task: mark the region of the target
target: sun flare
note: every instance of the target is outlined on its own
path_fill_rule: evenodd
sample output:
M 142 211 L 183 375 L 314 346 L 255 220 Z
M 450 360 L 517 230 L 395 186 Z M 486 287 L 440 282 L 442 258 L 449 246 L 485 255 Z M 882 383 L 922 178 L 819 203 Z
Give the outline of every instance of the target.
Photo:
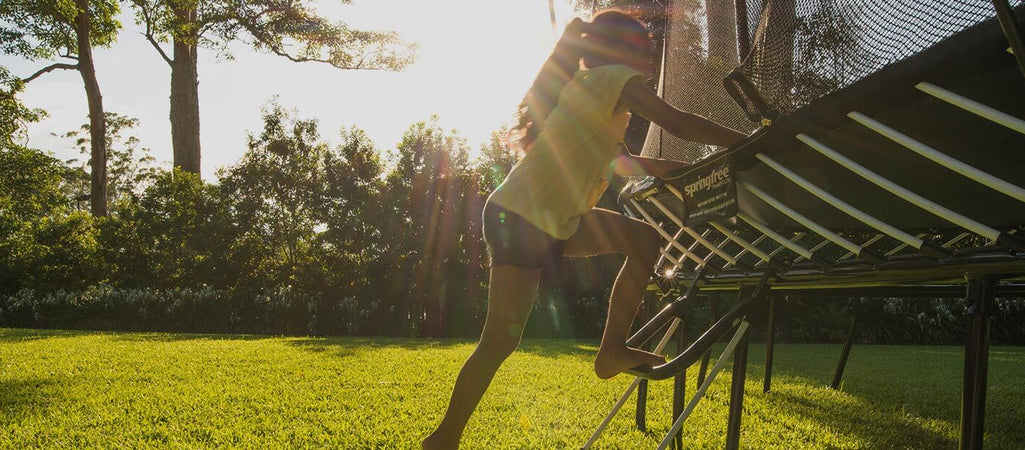
M 444 109 L 442 124 L 456 124 L 461 134 L 471 142 L 485 142 L 491 133 L 512 122 L 518 104 L 567 23 L 580 14 L 565 0 L 558 0 L 554 3 L 555 23 L 552 23 L 548 2 L 543 0 L 525 1 L 478 1 L 461 3 L 460 16 L 485 18 L 481 20 L 459 22 L 457 27 L 435 21 L 417 21 L 404 24 L 405 28 L 396 28 L 398 32 L 421 45 L 420 60 L 408 71 L 422 80 L 425 86 L 419 95 L 438 96 L 439 107 Z M 475 157 L 479 148 L 472 148 Z

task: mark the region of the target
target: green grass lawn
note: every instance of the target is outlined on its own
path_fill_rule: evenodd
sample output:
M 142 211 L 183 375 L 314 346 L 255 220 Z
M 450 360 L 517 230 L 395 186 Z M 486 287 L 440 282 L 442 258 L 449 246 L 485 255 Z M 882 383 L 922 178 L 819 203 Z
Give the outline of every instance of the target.
M 167 447 L 261 447 L 411 448 L 440 420 L 459 367 L 474 345 L 467 340 L 316 338 L 82 332 L 0 329 L 0 448 Z M 764 346 L 752 344 L 740 445 L 750 448 L 955 448 L 957 444 L 963 350 L 957 347 L 854 346 L 841 392 L 828 389 L 840 345 L 777 345 L 772 393 L 760 392 Z M 503 366 L 468 427 L 463 442 L 466 448 L 580 448 L 631 380 L 625 375 L 606 382 L 597 379 L 589 369 L 596 343 L 559 340 L 528 340 Z M 1023 448 L 1025 437 L 1025 348 L 992 348 L 986 426 L 986 448 Z M 671 381 L 651 383 L 647 433 L 633 428 L 634 401 L 627 403 L 595 448 L 654 448 L 671 425 Z M 683 429 L 687 448 L 721 448 L 724 442 L 729 380 L 728 370 L 721 374 Z M 688 391 L 693 393 L 696 370 L 689 371 Z

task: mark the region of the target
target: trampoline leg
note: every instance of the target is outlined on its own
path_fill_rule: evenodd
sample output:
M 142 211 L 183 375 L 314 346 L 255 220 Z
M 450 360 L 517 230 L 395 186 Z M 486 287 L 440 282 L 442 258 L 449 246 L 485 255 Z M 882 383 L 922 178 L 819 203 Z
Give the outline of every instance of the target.
M 699 386 L 704 382 L 707 372 L 710 358 L 710 350 L 702 356 L 702 357 L 696 385 Z M 718 320 L 717 305 L 713 297 L 707 297 L 709 304 L 709 326 L 713 325 Z
M 748 335 L 745 333 L 738 344 L 734 354 L 729 415 L 728 417 L 726 443 L 725 448 L 728 450 L 735 450 L 739 448 L 741 419 L 743 407 L 744 389 L 746 378 L 747 359 L 748 349 Z
M 635 420 L 637 429 L 643 432 L 646 431 L 646 402 L 647 396 L 648 380 L 642 378 L 638 385 L 638 393 Z
M 849 357 L 857 322 L 857 315 L 854 311 L 854 306 L 852 302 L 849 309 L 852 313 L 852 320 L 847 334 L 844 341 L 840 359 L 830 386 L 832 390 L 837 390 L 840 386 L 847 361 Z
M 962 395 L 962 405 L 960 431 L 960 449 L 967 450 L 981 449 L 983 444 L 985 408 L 987 387 L 990 319 L 993 302 L 996 279 L 969 277 L 966 297 L 967 309 L 970 323 L 966 345 Z
M 686 397 L 686 369 L 674 377 L 673 417 L 679 417 L 683 412 L 685 405 Z M 686 347 L 686 343 L 685 322 L 681 322 L 681 326 L 677 331 L 677 350 L 676 354 L 682 353 Z M 674 449 L 683 449 L 682 436 L 682 428 L 674 437 Z
M 646 409 L 648 385 L 648 379 L 640 379 L 638 386 L 637 402 L 635 414 L 635 423 L 638 430 L 642 431 L 646 431 Z
M 766 342 L 765 367 L 763 381 L 763 392 L 766 393 L 770 391 L 771 387 L 772 367 L 774 356 L 774 342 L 775 320 L 775 305 L 776 299 L 774 296 L 769 298 L 769 310 L 766 337 Z

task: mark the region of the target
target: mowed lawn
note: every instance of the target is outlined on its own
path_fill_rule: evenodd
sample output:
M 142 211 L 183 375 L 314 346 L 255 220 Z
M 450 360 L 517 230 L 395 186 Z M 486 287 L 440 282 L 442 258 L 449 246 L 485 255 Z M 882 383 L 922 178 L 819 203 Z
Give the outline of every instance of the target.
M 86 332 L 0 329 L 0 448 L 78 448 L 223 447 L 413 448 L 441 417 L 459 367 L 473 347 L 473 341 L 372 338 L 322 338 Z M 761 393 L 764 346 L 752 344 L 740 445 L 750 448 L 955 448 L 957 444 L 963 349 L 951 347 L 855 346 L 841 392 L 828 389 L 840 345 L 777 345 L 772 392 Z M 601 382 L 590 372 L 596 341 L 527 340 L 500 370 L 464 435 L 464 448 L 580 448 L 632 379 L 625 376 Z M 986 447 L 1014 449 L 1025 445 L 1025 348 L 992 348 L 990 359 Z M 634 428 L 635 402 L 631 400 L 596 444 L 596 448 L 654 448 L 671 424 L 671 381 L 661 381 L 649 387 L 648 433 Z M 723 372 L 683 428 L 687 448 L 721 448 L 724 442 L 730 373 Z M 688 392 L 693 393 L 697 370 L 690 370 Z

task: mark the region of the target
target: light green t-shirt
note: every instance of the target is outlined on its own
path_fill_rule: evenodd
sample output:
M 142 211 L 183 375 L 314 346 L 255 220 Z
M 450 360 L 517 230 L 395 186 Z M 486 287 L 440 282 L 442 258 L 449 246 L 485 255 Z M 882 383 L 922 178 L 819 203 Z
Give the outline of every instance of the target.
M 505 179 L 492 194 L 489 200 L 506 209 L 521 216 L 545 232 L 558 239 L 568 239 L 578 228 L 581 215 L 593 208 L 607 187 L 613 161 L 619 154 L 619 143 L 623 140 L 631 113 L 624 107 L 617 107 L 622 89 L 628 80 L 642 74 L 636 70 L 624 65 L 608 65 L 578 71 L 570 82 L 566 84 L 560 94 L 556 108 L 547 117 L 544 127 L 525 156 L 515 165 Z

